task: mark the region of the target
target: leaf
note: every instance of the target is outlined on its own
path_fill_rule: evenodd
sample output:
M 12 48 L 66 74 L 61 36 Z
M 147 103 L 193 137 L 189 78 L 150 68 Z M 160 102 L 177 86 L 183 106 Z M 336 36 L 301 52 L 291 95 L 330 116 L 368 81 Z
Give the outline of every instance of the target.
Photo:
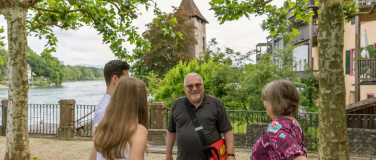
M 128 39 L 130 40 L 130 44 L 134 44 L 135 42 L 135 40 L 133 39 Z
M 221 4 L 225 3 L 224 2 L 223 0 L 214 0 L 214 3 Z
M 270 31 L 271 36 L 275 36 L 276 35 L 276 31 Z
M 313 11 L 309 11 L 308 13 L 308 17 L 314 17 L 312 16 L 316 15 Z
M 183 34 L 179 31 L 177 34 L 180 39 L 183 39 Z
M 318 6 L 319 2 L 318 0 L 315 1 L 315 6 Z
M 290 8 L 294 8 L 296 4 L 295 2 L 291 2 L 289 3 L 290 7 Z
M 301 14 L 297 14 L 296 17 L 297 20 L 301 20 L 302 18 Z
M 293 29 L 292 34 L 293 38 L 294 37 L 299 34 L 301 33 L 297 30 L 299 29 Z

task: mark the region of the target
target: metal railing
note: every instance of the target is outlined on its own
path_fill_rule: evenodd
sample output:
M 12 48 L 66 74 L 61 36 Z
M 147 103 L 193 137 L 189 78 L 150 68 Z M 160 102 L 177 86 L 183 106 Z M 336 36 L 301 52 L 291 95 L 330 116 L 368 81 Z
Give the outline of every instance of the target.
M 171 112 L 171 108 L 167 108 L 166 111 L 166 124 L 167 122 L 166 127 L 168 127 L 169 120 Z
M 77 136 L 84 136 L 82 137 L 88 136 L 92 136 L 94 132 L 94 121 L 93 123 L 94 118 L 94 114 L 96 107 L 96 105 L 75 105 L 74 112 L 74 125 L 73 123 L 74 129 L 74 135 Z
M 350 156 L 376 157 L 376 114 L 346 114 L 348 127 L 347 129 L 349 146 Z M 268 124 L 272 121 L 267 115 L 265 111 L 256 111 L 234 110 L 226 110 L 232 125 L 235 139 L 235 146 L 242 148 L 251 148 L 256 141 L 267 128 Z M 309 152 L 318 152 L 319 146 L 319 113 L 305 112 L 307 113 L 298 113 L 297 119 L 300 124 L 303 131 L 306 142 L 306 147 Z M 167 123 L 171 109 L 167 108 Z
M 348 114 L 346 115 L 347 119 L 347 123 L 348 127 L 347 129 L 349 148 L 350 155 L 355 156 L 376 157 L 376 114 Z
M 373 0 L 359 0 L 359 2 L 358 3 L 360 8 L 368 8 L 372 7 L 375 3 L 375 1 Z
M 2 124 L 2 104 L 0 102 L 0 127 Z
M 348 114 L 346 115 L 347 119 L 347 124 L 348 128 L 353 128 L 370 129 L 375 129 L 376 131 L 376 115 L 374 114 Z
M 353 156 L 359 156 L 376 157 L 376 114 L 346 114 L 348 128 L 347 129 L 350 154 Z M 235 136 L 235 145 L 238 147 L 247 148 L 251 148 L 255 142 L 266 129 L 268 125 L 272 120 L 268 117 L 265 111 L 228 110 L 227 111 L 230 121 L 233 127 L 233 131 Z M 60 106 L 56 104 L 47 104 L 43 105 L 39 104 L 28 104 L 28 112 L 29 134 L 45 134 L 49 135 L 56 134 L 59 126 L 60 116 Z M 308 152 L 318 152 L 319 144 L 318 134 L 319 132 L 319 114 L 307 112 L 308 113 L 298 113 L 297 118 L 302 128 L 307 145 Z M 94 132 L 93 123 L 94 113 L 96 106 L 94 105 L 75 105 L 74 110 L 74 116 L 73 123 L 75 136 L 92 136 Z M 166 118 L 168 124 L 171 108 L 166 108 Z M 148 113 L 151 117 L 151 112 Z
M 239 147 L 247 148 L 251 148 L 258 138 L 266 129 L 268 125 L 272 121 L 266 113 L 266 111 L 250 111 L 232 110 L 228 110 L 227 112 L 230 120 L 233 127 L 233 131 L 237 140 L 236 145 Z M 303 130 L 307 145 L 307 149 L 311 152 L 318 152 L 318 113 L 300 113 L 297 118 Z
M 60 121 L 60 106 L 56 104 L 28 104 L 28 133 L 33 134 L 52 134 L 50 135 L 57 134 L 57 133 Z
M 295 38 L 290 41 L 290 43 L 302 42 L 303 41 L 309 40 L 310 37 L 309 36 L 310 25 L 307 25 L 303 26 L 299 28 L 298 29 L 299 33 Z M 312 24 L 313 26 L 312 34 L 313 38 L 317 37 L 318 33 L 318 24 Z
M 376 84 L 376 59 L 362 59 L 358 60 L 358 62 L 359 67 L 358 68 L 359 78 L 359 82 L 375 82 Z

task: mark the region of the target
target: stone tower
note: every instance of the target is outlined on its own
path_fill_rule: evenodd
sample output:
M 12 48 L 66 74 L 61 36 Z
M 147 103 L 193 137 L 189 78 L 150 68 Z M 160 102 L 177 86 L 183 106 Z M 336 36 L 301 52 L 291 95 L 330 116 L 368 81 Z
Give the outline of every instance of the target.
M 192 23 L 194 24 L 196 28 L 193 33 L 196 39 L 197 43 L 197 45 L 192 44 L 189 48 L 190 55 L 196 58 L 199 58 L 201 53 L 203 53 L 206 49 L 206 40 L 207 42 L 206 35 L 206 26 L 205 26 L 208 22 L 200 12 L 197 7 L 193 0 L 182 0 L 181 4 L 180 4 L 179 8 L 187 12 L 190 16 L 191 17 L 188 23 Z

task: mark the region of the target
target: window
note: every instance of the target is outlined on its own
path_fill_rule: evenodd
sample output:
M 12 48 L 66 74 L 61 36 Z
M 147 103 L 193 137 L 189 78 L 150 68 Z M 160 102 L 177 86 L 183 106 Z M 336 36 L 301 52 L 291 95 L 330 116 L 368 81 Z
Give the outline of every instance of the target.
M 374 97 L 374 93 L 367 93 L 367 99 Z
M 303 67 L 304 68 L 306 68 L 307 65 L 306 60 L 305 58 L 303 64 L 304 62 Z
M 355 49 L 353 49 L 355 48 L 351 49 L 350 56 L 350 75 L 354 76 L 355 74 Z
M 203 51 L 207 50 L 204 48 L 206 48 L 205 43 L 205 37 L 203 37 Z

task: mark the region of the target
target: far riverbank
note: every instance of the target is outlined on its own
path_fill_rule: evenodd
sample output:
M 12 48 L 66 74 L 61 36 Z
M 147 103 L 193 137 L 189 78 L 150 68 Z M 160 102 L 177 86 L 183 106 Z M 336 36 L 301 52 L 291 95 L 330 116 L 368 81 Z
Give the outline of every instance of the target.
M 67 82 L 63 82 L 60 86 L 42 87 L 36 87 L 30 86 L 28 94 L 28 104 L 58 104 L 59 100 L 64 99 L 76 99 L 76 104 L 87 105 L 95 105 L 99 103 L 103 96 L 106 92 L 106 85 L 104 79 L 99 81 L 85 81 Z M 8 92 L 7 88 L 3 88 L 5 89 L 0 89 L 0 99 L 8 99 Z
M 48 87 L 53 87 L 60 86 L 55 84 L 56 83 L 51 83 L 51 84 L 44 86 L 33 86 L 35 85 L 29 86 L 29 88 L 33 88 Z M 9 88 L 8 85 L 1 85 L 0 83 L 0 89 L 8 89 Z

